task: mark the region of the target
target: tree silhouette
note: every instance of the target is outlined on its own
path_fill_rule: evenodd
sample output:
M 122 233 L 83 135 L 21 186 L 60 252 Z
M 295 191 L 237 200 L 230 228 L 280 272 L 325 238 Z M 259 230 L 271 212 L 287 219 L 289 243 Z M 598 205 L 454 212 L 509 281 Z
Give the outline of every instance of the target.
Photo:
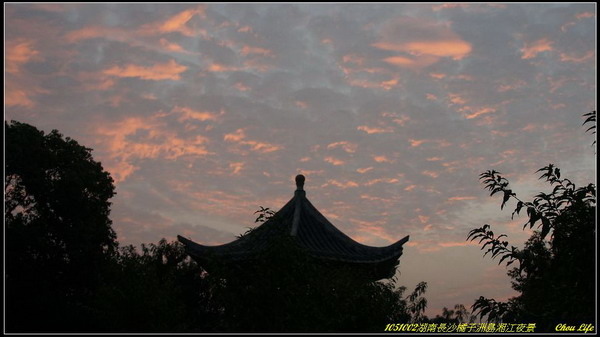
M 521 200 L 509 186 L 509 181 L 494 169 L 481 174 L 480 178 L 492 195 L 498 193 L 502 195 L 501 210 L 511 198 L 517 202 L 512 217 L 526 210 L 527 220 L 522 229 L 537 227 L 522 250 L 508 244 L 505 234 L 495 235 L 488 224 L 470 231 L 466 240 L 479 240 L 482 250 L 487 248 L 484 255 L 490 254 L 492 258 L 499 258 L 499 264 L 504 262 L 508 266 L 518 261 L 518 265 L 507 273 L 513 279 L 512 287 L 521 294 L 505 302 L 499 302 L 482 296 L 474 303 L 473 308 L 480 316 L 494 322 L 536 322 L 538 330 L 554 331 L 554 327 L 560 323 L 571 324 L 590 323 L 594 321 L 595 295 L 595 241 L 596 231 L 595 227 L 596 187 L 593 183 L 578 188 L 571 180 L 561 177 L 560 169 L 550 164 L 536 171 L 543 173 L 540 177 L 552 187 L 552 191 L 548 193 L 541 192 L 530 201 Z M 584 124 L 595 123 L 595 111 L 588 114 Z M 594 124 L 587 131 L 596 129 Z
M 69 137 L 65 138 L 56 130 L 46 134 L 30 125 L 13 121 L 9 124 L 5 122 L 5 178 L 6 290 L 7 330 L 12 331 L 50 331 L 63 330 L 68 327 L 79 328 L 80 317 L 88 311 L 84 300 L 92 296 L 94 287 L 100 280 L 100 270 L 114 252 L 117 245 L 115 233 L 111 227 L 109 199 L 115 194 L 112 177 L 91 157 L 91 150 L 80 145 Z

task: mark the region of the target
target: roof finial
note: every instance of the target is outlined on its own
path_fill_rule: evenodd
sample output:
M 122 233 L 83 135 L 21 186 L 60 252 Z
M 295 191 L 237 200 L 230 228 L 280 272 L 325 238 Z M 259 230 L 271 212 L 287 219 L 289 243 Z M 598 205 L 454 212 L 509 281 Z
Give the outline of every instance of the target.
M 304 183 L 305 181 L 305 177 L 302 175 L 300 174 L 295 177 L 295 178 L 297 189 L 298 190 L 303 190 Z

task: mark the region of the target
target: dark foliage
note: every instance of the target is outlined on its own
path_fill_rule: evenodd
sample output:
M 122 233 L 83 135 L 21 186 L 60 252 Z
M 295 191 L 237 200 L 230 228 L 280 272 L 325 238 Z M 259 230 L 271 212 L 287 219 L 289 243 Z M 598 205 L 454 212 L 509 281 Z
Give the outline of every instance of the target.
M 116 237 L 109 218 L 110 206 L 109 200 L 114 194 L 113 180 L 100 164 L 93 160 L 90 149 L 84 147 L 68 137 L 64 138 L 55 130 L 47 134 L 30 125 L 16 122 L 5 123 L 5 178 L 6 290 L 7 330 L 12 331 L 62 330 L 69 328 L 80 329 L 81 316 L 87 312 L 86 302 L 93 294 L 93 290 L 102 280 L 100 271 L 114 253 L 117 246 Z
M 561 171 L 551 164 L 536 171 L 543 173 L 540 177 L 552 187 L 552 191 L 548 193 L 541 192 L 534 197 L 532 201 L 523 201 L 509 188 L 509 181 L 494 170 L 483 173 L 480 178 L 492 195 L 499 193 L 503 196 L 501 210 L 511 198 L 517 202 L 512 216 L 519 215 L 524 208 L 528 219 L 522 228 L 537 228 L 522 250 L 509 245 L 505 234 L 495 236 L 489 225 L 470 230 L 467 240 L 479 240 L 482 250 L 487 248 L 485 255 L 490 254 L 492 258 L 499 258 L 499 264 L 504 262 L 508 266 L 517 261 L 518 266 L 510 270 L 508 274 L 513 280 L 512 287 L 521 294 L 505 302 L 501 302 L 481 297 L 474 303 L 473 308 L 479 316 L 493 322 L 512 322 L 516 323 L 531 322 L 537 323 L 538 331 L 552 331 L 557 324 L 561 323 L 573 325 L 594 322 L 596 262 L 595 248 L 596 226 L 595 220 L 596 200 L 596 188 L 594 184 L 578 187 L 566 178 L 561 178 Z M 588 116 L 584 124 L 595 121 L 595 111 L 583 116 Z M 596 128 L 594 124 L 588 131 Z

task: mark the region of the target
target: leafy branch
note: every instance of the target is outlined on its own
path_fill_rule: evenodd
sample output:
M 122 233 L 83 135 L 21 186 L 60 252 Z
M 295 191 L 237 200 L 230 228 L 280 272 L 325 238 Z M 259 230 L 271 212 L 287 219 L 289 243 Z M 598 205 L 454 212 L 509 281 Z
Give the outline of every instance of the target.
M 537 194 L 531 202 L 521 200 L 509 187 L 509 181 L 500 174 L 500 172 L 493 170 L 488 170 L 480 175 L 480 179 L 487 189 L 491 191 L 490 196 L 500 192 L 503 194 L 501 208 L 502 210 L 510 198 L 516 199 L 517 204 L 512 214 L 511 219 L 525 207 L 527 211 L 528 221 L 524 224 L 523 229 L 529 226 L 530 230 L 537 222 L 541 228 L 541 235 L 542 239 L 554 228 L 553 222 L 565 209 L 577 203 L 582 202 L 594 204 L 596 199 L 595 192 L 596 189 L 594 183 L 583 187 L 577 188 L 573 182 L 567 178 L 561 179 L 561 174 L 560 169 L 550 164 L 536 171 L 544 173 L 539 178 L 549 182 L 553 188 L 552 192 L 548 194 L 543 192 Z M 468 239 L 472 236 L 470 232 Z
M 422 281 L 418 283 L 413 292 L 407 297 L 408 301 L 408 309 L 411 314 L 411 319 L 413 323 L 422 321 L 423 314 L 427 306 L 427 299 L 422 296 L 426 291 L 427 287 L 427 283 Z
M 475 316 L 479 315 L 480 319 L 487 315 L 487 322 L 494 322 L 498 323 L 503 321 L 505 316 L 510 312 L 510 304 L 506 302 L 499 302 L 493 299 L 488 299 L 481 296 L 475 302 L 472 306 L 473 313 Z
M 587 117 L 586 118 L 582 125 L 584 125 L 588 123 L 594 124 L 590 126 L 585 132 L 587 132 L 591 131 L 592 134 L 596 134 L 596 110 L 590 112 L 583 115 L 583 117 Z M 596 145 L 596 140 L 593 141 L 592 146 Z
M 256 218 L 255 223 L 263 223 L 267 221 L 273 217 L 275 213 L 274 211 L 267 207 L 267 208 L 260 206 L 259 205 L 260 209 L 253 213 L 255 214 L 259 213 L 258 217 Z
M 489 246 L 484 255 L 485 256 L 491 252 L 492 259 L 501 256 L 499 263 L 500 264 L 508 258 L 507 265 L 508 266 L 516 260 L 521 261 L 521 251 L 512 245 L 509 250 L 507 241 L 501 241 L 500 238 L 507 237 L 504 233 L 495 238 L 494 232 L 490 230 L 490 225 L 486 224 L 483 227 L 471 230 L 468 235 L 467 240 L 473 241 L 479 239 L 479 244 L 485 241 L 481 249 L 482 250 L 488 246 Z

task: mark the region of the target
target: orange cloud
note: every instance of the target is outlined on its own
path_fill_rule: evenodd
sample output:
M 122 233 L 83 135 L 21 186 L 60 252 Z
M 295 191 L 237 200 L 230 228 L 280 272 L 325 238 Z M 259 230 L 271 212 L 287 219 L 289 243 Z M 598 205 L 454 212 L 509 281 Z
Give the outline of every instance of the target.
M 126 78 L 135 77 L 147 80 L 152 80 L 156 81 L 161 80 L 180 80 L 180 74 L 184 72 L 188 69 L 187 67 L 179 64 L 174 60 L 170 60 L 169 62 L 155 65 L 150 67 L 145 67 L 132 64 L 121 67 L 117 66 L 104 70 L 103 73 L 107 75 Z
M 67 33 L 65 36 L 65 40 L 69 43 L 75 43 L 84 40 L 92 39 L 97 38 L 109 38 L 115 40 L 123 41 L 129 37 L 130 33 L 121 29 L 115 28 L 106 27 L 98 26 L 89 26 Z
M 451 58 L 455 60 L 462 59 L 471 53 L 472 48 L 471 44 L 465 41 L 452 31 L 448 25 L 439 23 L 435 21 L 420 18 L 404 17 L 399 17 L 388 23 L 384 26 L 380 40 L 376 43 L 372 44 L 373 47 L 384 50 L 398 52 L 402 54 L 384 58 L 385 62 L 401 67 L 422 68 L 438 62 L 442 58 Z M 405 34 L 408 30 L 413 34 Z
M 438 243 L 439 246 L 443 248 L 455 247 L 472 246 L 478 246 L 478 243 L 475 241 L 460 241 L 456 242 L 444 242 Z
M 177 113 L 182 113 L 178 120 L 181 122 L 192 119 L 192 120 L 205 121 L 216 121 L 220 115 L 224 115 L 224 111 L 221 111 L 219 115 L 212 112 L 202 111 L 197 111 L 187 107 L 183 107 L 175 106 L 172 110 L 172 112 Z
M 359 173 L 363 174 L 373 169 L 373 167 L 369 167 L 367 168 L 360 168 L 356 170 Z
M 410 117 L 409 117 L 405 115 L 402 115 L 398 118 L 391 120 L 395 123 L 401 126 L 403 126 L 408 122 L 410 121 Z
M 389 133 L 393 132 L 393 129 L 389 128 L 385 128 L 371 127 L 364 125 L 360 126 L 358 126 L 357 129 L 365 132 L 368 134 L 387 133 Z
M 369 181 L 364 184 L 366 186 L 371 186 L 375 184 L 382 183 L 387 183 L 391 184 L 398 183 L 399 181 L 398 179 L 394 178 L 377 178 L 379 179 L 374 179 Z
M 409 139 L 409 141 L 412 147 L 417 147 L 419 146 L 427 140 L 419 140 Z
M 341 141 L 339 142 L 335 142 L 327 145 L 327 148 L 330 149 L 341 147 L 344 151 L 348 153 L 355 153 L 359 145 L 345 141 Z
M 159 41 L 162 47 L 163 47 L 167 50 L 175 52 L 187 52 L 181 46 L 175 43 L 170 42 L 165 39 L 166 38 L 161 38 Z
M 203 18 L 205 17 L 205 10 L 204 6 L 199 6 L 192 9 L 185 10 L 173 16 L 160 25 L 158 29 L 161 33 L 165 33 L 178 32 L 186 36 L 193 36 L 200 32 L 200 31 L 194 29 L 187 26 L 187 24 L 196 14 Z
M 480 109 L 479 109 L 469 114 L 466 114 L 465 117 L 467 119 L 472 119 L 482 115 L 485 114 L 491 113 L 496 111 L 496 109 L 489 107 L 485 107 Z
M 344 165 L 345 163 L 344 161 L 337 159 L 333 157 L 326 157 L 325 156 L 324 161 L 329 163 L 335 166 L 337 166 Z
M 200 135 L 196 135 L 191 138 L 181 138 L 177 132 L 167 129 L 165 124 L 159 118 L 161 114 L 148 117 L 129 117 L 117 122 L 106 124 L 101 124 L 95 129 L 95 133 L 99 136 L 101 144 L 98 148 L 108 152 L 109 159 L 107 166 L 109 170 L 115 177 L 115 181 L 119 182 L 124 180 L 138 169 L 134 162 L 140 159 L 156 159 L 161 158 L 169 160 L 174 160 L 184 156 L 205 156 L 211 154 L 205 146 L 209 139 Z
M 449 97 L 451 103 L 456 104 L 465 104 L 468 102 L 464 98 L 457 94 L 449 93 L 448 95 L 448 99 Z
M 470 200 L 474 200 L 477 198 L 473 196 L 455 196 L 457 197 L 452 197 L 447 200 L 452 201 L 459 201 Z
M 33 108 L 38 104 L 32 99 L 36 96 L 40 94 L 47 94 L 51 91 L 42 88 L 34 84 L 32 85 L 28 83 L 21 83 L 18 79 L 11 81 L 10 85 L 5 85 L 5 106 L 9 107 L 14 106 L 21 106 L 27 108 Z
M 9 107 L 12 106 L 22 106 L 27 108 L 31 108 L 35 106 L 35 103 L 29 96 L 25 91 L 21 90 L 5 89 L 5 106 Z
M 241 27 L 236 31 L 241 32 L 248 33 L 253 31 L 251 27 L 249 26 L 245 26 Z
M 373 158 L 376 162 L 380 163 L 387 162 L 389 162 L 387 163 L 393 162 L 385 156 L 383 155 L 379 155 L 381 156 L 373 156 Z
M 340 182 L 336 180 L 328 180 L 327 183 L 320 187 L 324 187 L 328 185 L 333 185 L 343 189 L 356 187 L 360 186 L 357 183 L 352 181 Z
M 225 141 L 238 142 L 239 142 L 246 137 L 243 129 L 238 129 L 233 133 L 225 134 L 224 139 Z
M 433 57 L 425 55 L 426 56 L 414 57 L 398 56 L 388 57 L 382 60 L 385 62 L 399 67 L 416 68 L 421 68 L 426 67 L 435 63 L 440 59 Z
M 378 89 L 389 90 L 393 88 L 398 85 L 398 79 L 396 78 L 386 81 L 371 81 L 364 79 L 348 78 L 348 84 L 352 86 L 364 88 L 371 88 Z
M 5 72 L 13 74 L 19 73 L 22 65 L 27 63 L 32 60 L 40 60 L 41 58 L 40 53 L 33 47 L 34 41 L 27 41 L 21 39 L 9 42 L 6 43 L 5 60 Z
M 425 175 L 429 176 L 433 178 L 436 178 L 440 175 L 436 172 L 427 170 L 422 171 L 424 172 L 420 172 L 424 175 Z
M 525 46 L 521 49 L 522 55 L 522 59 L 531 59 L 536 57 L 540 53 L 545 51 L 549 51 L 553 50 L 552 46 L 553 42 L 545 38 L 543 38 L 530 43 L 525 43 Z
M 583 63 L 590 60 L 593 60 L 595 55 L 596 55 L 595 51 L 591 50 L 585 53 L 586 54 L 581 55 L 576 52 L 570 53 L 560 53 L 560 60 L 564 62 Z
M 207 71 L 214 72 L 230 72 L 242 70 L 243 68 L 233 66 L 229 66 L 223 65 L 217 63 L 213 63 L 207 67 Z
M 264 56 L 273 57 L 273 52 L 270 50 L 258 47 L 252 47 L 246 45 L 242 47 L 241 51 L 241 55 L 245 56 L 252 55 L 259 55 Z
M 234 162 L 229 164 L 229 168 L 233 170 L 231 174 L 234 175 L 239 175 L 241 170 L 244 168 L 245 164 L 244 162 Z
M 284 147 L 266 142 L 261 142 L 253 140 L 246 139 L 245 129 L 237 129 L 234 133 L 224 134 L 224 140 L 229 142 L 233 142 L 238 144 L 248 146 L 251 151 L 264 153 L 268 153 L 276 151 L 281 149 Z
M 359 227 L 358 231 L 363 233 L 369 236 L 381 239 L 387 242 L 393 242 L 397 240 L 395 236 L 388 234 L 384 227 L 383 228 L 383 223 L 379 222 L 370 222 L 359 220 L 353 219 L 349 219 L 349 221 L 355 224 Z
M 470 44 L 457 38 L 456 40 L 441 41 L 416 41 L 399 44 L 385 43 L 378 43 L 374 44 L 375 47 L 386 50 L 405 52 L 409 53 L 410 55 L 417 56 L 425 55 L 441 57 L 451 57 L 455 60 L 460 60 L 470 53 L 472 49 Z

